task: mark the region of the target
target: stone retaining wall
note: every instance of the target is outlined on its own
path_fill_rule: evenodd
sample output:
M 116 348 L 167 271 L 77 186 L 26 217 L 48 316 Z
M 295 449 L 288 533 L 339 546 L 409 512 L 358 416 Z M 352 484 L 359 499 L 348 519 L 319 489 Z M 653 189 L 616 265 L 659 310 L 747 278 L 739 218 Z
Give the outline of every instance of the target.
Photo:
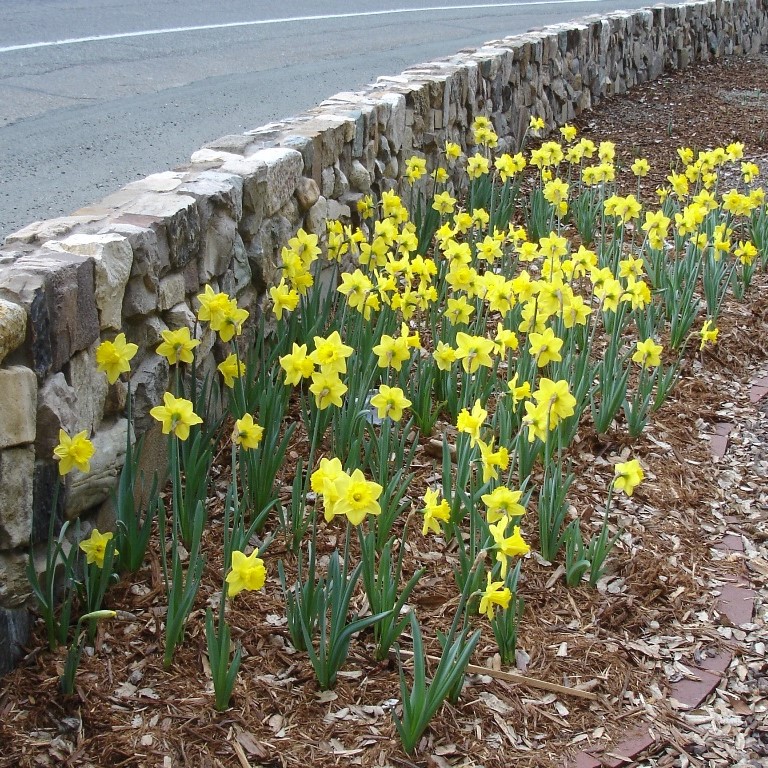
M 90 432 L 96 448 L 91 473 L 71 478 L 57 514 L 98 522 L 123 461 L 127 430 L 125 381 L 109 386 L 95 366 L 95 347 L 121 330 L 140 347 L 131 372 L 135 433 L 153 430 L 148 410 L 160 401 L 169 379 L 168 363 L 154 352 L 163 329 L 194 325 L 194 297 L 206 283 L 231 294 L 256 318 L 264 291 L 275 276 L 281 248 L 300 226 L 324 239 L 328 218 L 355 218 L 355 202 L 364 194 L 402 189 L 401 171 L 408 156 L 424 156 L 431 171 L 446 138 L 467 147 L 469 127 L 477 114 L 490 117 L 500 138 L 499 152 L 516 149 L 531 115 L 542 116 L 551 129 L 605 98 L 675 68 L 732 54 L 755 54 L 768 39 L 768 0 L 712 0 L 590 17 L 503 39 L 381 79 L 361 92 L 337 94 L 304 114 L 212 142 L 195 153 L 187 166 L 147 177 L 68 217 L 35 223 L 7 237 L 0 257 L 0 674 L 10 667 L 29 630 L 25 568 L 31 541 L 37 557 L 44 553 L 57 468 L 51 456 L 60 430 Z M 203 370 L 210 370 L 225 356 L 208 330 L 202 337 Z M 457 189 L 464 183 L 459 169 L 452 181 Z

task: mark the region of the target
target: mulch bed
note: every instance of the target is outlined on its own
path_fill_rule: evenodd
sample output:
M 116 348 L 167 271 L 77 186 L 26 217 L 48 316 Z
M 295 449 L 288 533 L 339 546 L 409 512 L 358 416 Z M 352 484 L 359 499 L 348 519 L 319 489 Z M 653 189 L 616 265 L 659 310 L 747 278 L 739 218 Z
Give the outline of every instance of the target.
M 75 696 L 65 697 L 56 690 L 64 656 L 47 651 L 39 626 L 26 660 L 0 682 L 0 766 L 257 766 L 508 766 L 562 766 L 579 751 L 607 752 L 633 727 L 651 723 L 670 745 L 646 765 L 760 765 L 768 754 L 764 725 L 768 678 L 762 642 L 766 604 L 759 596 L 754 626 L 732 627 L 716 621 L 715 597 L 725 581 L 742 573 L 747 562 L 753 582 L 764 587 L 768 576 L 768 476 L 764 460 L 768 436 L 765 401 L 749 402 L 749 384 L 768 359 L 768 276 L 759 274 L 745 304 L 729 301 L 720 315 L 718 345 L 688 359 L 675 392 L 640 438 L 631 442 L 620 429 L 600 437 L 584 430 L 572 451 L 577 477 L 570 494 L 571 513 L 597 525 L 614 462 L 639 457 L 647 475 L 631 499 L 617 498 L 611 522 L 624 530 L 599 589 L 567 588 L 552 566 L 532 556 L 523 565 L 520 590 L 526 601 L 516 673 L 597 694 L 589 700 L 473 673 L 456 707 L 446 704 L 431 723 L 413 759 L 401 750 L 389 712 L 400 697 L 396 665 L 374 662 L 370 636 L 357 638 L 334 691 L 319 692 L 307 656 L 292 649 L 277 579 L 277 557 L 292 561 L 278 538 L 267 552 L 268 589 L 238 596 L 230 610 L 234 639 L 244 644 L 244 660 L 230 710 L 216 714 L 206 657 L 203 620 L 206 604 L 214 604 L 223 578 L 216 556 L 222 523 L 213 507 L 205 579 L 182 646 L 170 671 L 162 670 L 163 589 L 156 542 L 144 570 L 110 590 L 106 605 L 126 613 L 100 628 L 94 652 L 83 654 Z M 661 78 L 580 117 L 576 124 L 592 141 L 616 141 L 622 188 L 630 192 L 636 183 L 628 167 L 637 156 L 648 157 L 653 171 L 641 184 L 647 201 L 675 163 L 678 146 L 702 149 L 742 140 L 748 159 L 758 163 L 768 178 L 767 105 L 758 96 L 768 83 L 768 67 L 763 59 L 730 59 Z M 450 623 L 457 600 L 450 568 L 458 562 L 454 549 L 420 536 L 414 520 L 407 563 L 428 568 L 412 598 L 430 653 L 440 653 L 434 632 Z M 696 677 L 692 665 L 727 650 L 735 655 L 730 676 L 701 714 L 686 712 L 669 696 L 672 684 Z M 713 459 L 709 440 L 721 422 L 732 423 L 733 458 Z M 745 553 L 713 553 L 712 545 L 738 523 L 749 538 Z M 494 669 L 501 668 L 488 623 L 472 662 Z M 424 441 L 412 498 L 436 468 Z M 344 534 L 340 526 L 321 527 L 321 548 L 328 552 Z M 536 548 L 531 516 L 523 521 L 526 536 Z

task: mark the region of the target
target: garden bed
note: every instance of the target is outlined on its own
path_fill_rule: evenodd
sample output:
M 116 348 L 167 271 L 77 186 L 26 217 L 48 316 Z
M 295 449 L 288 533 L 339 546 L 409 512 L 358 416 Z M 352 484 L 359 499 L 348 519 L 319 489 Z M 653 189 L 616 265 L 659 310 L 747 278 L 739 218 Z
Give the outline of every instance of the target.
M 478 616 L 472 622 L 483 631 L 471 662 L 488 670 L 471 673 L 457 704 L 446 703 L 432 720 L 412 756 L 402 750 L 391 715 L 401 699 L 396 659 L 376 661 L 369 631 L 356 638 L 334 688 L 320 691 L 306 654 L 294 650 L 275 563 L 283 557 L 290 584 L 297 564 L 279 535 L 266 551 L 267 588 L 238 595 L 227 608 L 234 640 L 243 645 L 243 662 L 229 709 L 215 711 L 205 633 L 205 607 L 217 605 L 224 575 L 220 557 L 223 503 L 229 469 L 229 449 L 223 448 L 214 472 L 219 499 L 211 503 L 202 550 L 210 553 L 184 640 L 168 670 L 163 669 L 163 623 L 166 600 L 157 537 L 153 538 L 145 567 L 108 590 L 105 607 L 120 611 L 117 619 L 99 625 L 94 649 L 86 648 L 71 697 L 57 692 L 65 654 L 48 652 L 42 627 L 21 667 L 0 681 L 0 765 L 214 765 L 506 766 L 560 766 L 579 751 L 606 752 L 635 726 L 649 724 L 677 745 L 664 765 L 683 765 L 687 747 L 693 764 L 726 766 L 768 754 L 754 723 L 765 692 L 766 666 L 739 643 L 754 642 L 760 627 L 719 631 L 713 595 L 730 575 L 740 575 L 741 557 L 712 557 L 713 544 L 739 525 L 756 541 L 750 559 L 764 565 L 767 479 L 756 447 L 753 468 L 727 461 L 714 462 L 709 440 L 723 421 L 738 425 L 733 437 L 742 448 L 746 434 L 755 447 L 767 438 L 764 426 L 750 409 L 748 384 L 768 358 L 768 278 L 759 270 L 743 303 L 728 297 L 719 315 L 717 344 L 685 356 L 678 386 L 639 437 L 631 439 L 615 425 L 599 435 L 587 425 L 570 449 L 575 478 L 568 495 L 570 518 L 580 518 L 585 532 L 600 530 L 600 514 L 617 463 L 638 458 L 646 475 L 630 497 L 616 494 L 608 531 L 622 533 L 596 588 L 565 586 L 561 570 L 537 556 L 533 512 L 522 518 L 522 530 L 535 552 L 523 561 L 518 592 L 525 601 L 514 668 L 502 668 L 491 628 Z M 768 175 L 768 143 L 760 94 L 768 80 L 768 68 L 762 60 L 731 59 L 717 65 L 702 65 L 639 87 L 578 119 L 579 135 L 595 141 L 616 141 L 619 185 L 629 192 L 637 182 L 628 167 L 636 157 L 647 157 L 652 171 L 639 181 L 642 200 L 655 205 L 655 191 L 676 163 L 678 146 L 702 149 L 743 141 L 746 158 Z M 460 601 L 452 571 L 461 562 L 454 541 L 421 533 L 421 515 L 410 520 L 405 579 L 420 566 L 426 570 L 408 602 L 417 613 L 429 656 L 441 655 L 435 630 L 446 630 Z M 725 651 L 737 654 L 743 691 L 719 697 L 721 718 L 707 719 L 712 735 L 734 740 L 733 751 L 711 752 L 706 738 L 670 699 L 670 684 L 697 677 L 692 666 Z M 432 435 L 420 437 L 409 496 L 417 513 L 423 491 L 439 480 L 443 435 L 451 446 L 459 440 L 455 427 L 441 418 Z M 306 458 L 308 437 L 300 427 L 293 435 L 279 480 L 282 500 L 288 504 L 297 461 Z M 336 521 L 318 528 L 318 556 L 328 555 L 343 541 L 345 527 Z M 527 676 L 530 683 L 500 679 L 499 670 Z M 289 411 L 298 418 L 299 404 L 294 397 Z M 722 713 L 740 701 L 729 721 Z M 747 432 L 737 432 L 744 420 L 753 423 Z M 353 605 L 364 606 L 359 589 Z M 549 683 L 569 690 L 548 690 Z

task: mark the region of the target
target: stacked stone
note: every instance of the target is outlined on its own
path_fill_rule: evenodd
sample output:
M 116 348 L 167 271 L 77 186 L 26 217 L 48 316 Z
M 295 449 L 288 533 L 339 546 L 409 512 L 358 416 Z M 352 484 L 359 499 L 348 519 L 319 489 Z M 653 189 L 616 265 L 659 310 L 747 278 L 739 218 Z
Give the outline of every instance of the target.
M 201 376 L 210 374 L 225 354 L 211 332 L 194 327 L 195 296 L 206 283 L 233 296 L 256 319 L 266 287 L 275 282 L 282 248 L 300 226 L 326 241 L 326 221 L 338 218 L 355 221 L 355 204 L 363 195 L 406 190 L 401 171 L 411 155 L 426 157 L 429 171 L 441 164 L 441 150 L 447 139 L 471 148 L 470 126 L 477 115 L 489 116 L 500 139 L 499 151 L 517 151 L 531 115 L 542 117 L 551 130 L 601 100 L 677 67 L 730 54 L 757 53 L 768 38 L 768 0 L 708 0 L 585 19 L 495 41 L 379 80 L 362 92 L 338 94 L 301 115 L 213 142 L 194 153 L 188 166 L 147 177 L 68 217 L 35 223 L 9 236 L 0 252 L 0 648 L 16 648 L 28 635 L 26 564 L 30 545 L 37 560 L 42 560 L 51 514 L 104 524 L 109 496 L 124 461 L 126 438 L 158 431 L 148 413 L 168 387 L 169 364 L 155 352 L 162 330 L 188 327 L 200 337 Z M 61 430 L 91 434 L 96 450 L 89 475 L 73 473 L 57 510 L 50 510 L 57 469 L 51 456 Z M 124 380 L 110 386 L 94 364 L 97 344 L 121 331 L 140 348 L 130 375 L 135 436 L 125 416 L 128 387 Z M 450 179 L 455 191 L 467 181 L 458 167 Z M 10 667 L 14 652 L 0 655 L 0 673 Z M 163 465 L 159 453 L 147 466 Z

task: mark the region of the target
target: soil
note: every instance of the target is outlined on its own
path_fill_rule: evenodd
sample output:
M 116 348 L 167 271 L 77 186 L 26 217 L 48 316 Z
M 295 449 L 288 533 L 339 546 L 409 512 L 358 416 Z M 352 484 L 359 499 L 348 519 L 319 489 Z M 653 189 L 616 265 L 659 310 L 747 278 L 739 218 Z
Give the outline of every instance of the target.
M 275 564 L 279 556 L 291 560 L 279 539 L 269 548 L 267 589 L 239 595 L 228 609 L 234 640 L 243 645 L 243 663 L 229 710 L 215 712 L 205 645 L 204 610 L 214 603 L 222 582 L 221 565 L 210 555 L 197 603 L 171 670 L 163 671 L 161 626 L 164 600 L 156 539 L 144 569 L 109 590 L 106 606 L 122 612 L 117 620 L 101 624 L 94 649 L 85 649 L 73 697 L 62 696 L 57 687 L 65 656 L 48 651 L 39 625 L 22 665 L 0 681 L 0 766 L 438 766 L 563 766 L 577 750 L 609 750 L 629 727 L 645 722 L 670 735 L 675 746 L 643 765 L 762 765 L 768 757 L 764 703 L 768 689 L 766 661 L 747 655 L 739 636 L 714 630 L 713 594 L 723 577 L 743 566 L 732 558 L 713 559 L 712 544 L 734 525 L 734 515 L 755 540 L 755 561 L 765 557 L 768 482 L 762 457 L 768 436 L 748 397 L 749 381 L 768 358 L 768 275 L 758 274 L 745 302 L 728 301 L 721 314 L 718 344 L 688 359 L 676 391 L 631 449 L 646 469 L 646 479 L 631 497 L 617 501 L 612 526 L 624 529 L 599 588 L 566 588 L 555 567 L 530 556 L 524 563 L 520 590 L 527 603 L 521 629 L 516 673 L 576 690 L 564 693 L 495 678 L 490 672 L 471 674 L 457 705 L 445 704 L 428 727 L 413 757 L 401 749 L 390 714 L 400 696 L 396 663 L 374 661 L 372 639 L 365 633 L 356 639 L 333 692 L 319 692 L 307 656 L 291 647 Z M 637 184 L 628 167 L 638 155 L 648 158 L 653 171 L 641 183 L 642 198 L 650 202 L 677 160 L 678 146 L 702 149 L 742 141 L 749 159 L 768 174 L 767 91 L 768 67 L 762 58 L 734 58 L 667 75 L 582 115 L 575 124 L 589 139 L 616 141 L 621 188 L 630 191 Z M 668 696 L 670 682 L 690 674 L 688 664 L 726 648 L 734 651 L 743 691 L 720 696 L 726 708 L 741 702 L 740 722 L 724 722 L 723 708 L 703 724 L 683 718 Z M 450 574 L 456 552 L 421 536 L 413 522 L 408 564 L 428 568 L 410 602 L 418 613 L 429 654 L 440 654 L 434 630 L 447 627 L 456 604 L 456 589 Z M 614 463 L 630 456 L 630 441 L 619 431 L 600 437 L 585 431 L 575 449 L 577 477 L 570 495 L 573 516 L 580 515 L 587 526 L 603 502 Z M 751 453 L 740 453 L 737 465 L 713 461 L 708 439 L 719 421 L 752 417 Z M 487 622 L 472 662 L 496 672 L 501 666 Z M 212 552 L 219 547 L 222 522 L 214 505 L 208 534 Z M 416 489 L 435 470 L 425 443 Z M 330 551 L 342 530 L 323 527 L 321 549 Z M 731 745 L 721 753 L 711 744 L 722 736 Z

